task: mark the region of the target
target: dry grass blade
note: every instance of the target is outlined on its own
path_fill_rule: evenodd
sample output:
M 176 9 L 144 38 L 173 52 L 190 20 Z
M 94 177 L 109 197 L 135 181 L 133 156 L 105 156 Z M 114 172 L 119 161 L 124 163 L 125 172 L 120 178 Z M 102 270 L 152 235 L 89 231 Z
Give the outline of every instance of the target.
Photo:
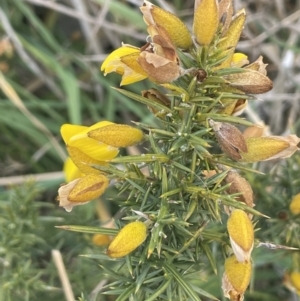
M 4 76 L 0 70 L 0 88 L 1 88 L 3 92 L 20 111 L 42 132 L 45 134 L 53 146 L 56 150 L 58 154 L 62 159 L 63 160 L 65 160 L 66 156 L 65 152 L 59 144 L 56 139 L 44 124 L 38 119 L 27 109 L 22 101 L 11 85 L 7 82 Z

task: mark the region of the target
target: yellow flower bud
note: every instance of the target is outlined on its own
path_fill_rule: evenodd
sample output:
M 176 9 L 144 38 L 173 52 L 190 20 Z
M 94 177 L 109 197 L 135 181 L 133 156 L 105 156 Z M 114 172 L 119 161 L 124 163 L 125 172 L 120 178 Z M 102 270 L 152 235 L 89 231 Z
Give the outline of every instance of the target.
M 291 212 L 293 215 L 297 215 L 300 214 L 300 193 L 298 193 L 298 194 L 294 196 L 290 204 L 289 208 Z
M 265 161 L 273 159 L 283 158 L 287 158 L 294 154 L 294 152 L 298 150 L 298 144 L 300 140 L 296 135 L 290 135 L 286 137 L 274 136 L 258 137 L 254 137 L 246 138 L 246 142 L 248 150 L 248 152 L 240 152 L 241 157 L 240 162 L 247 162 L 251 163 L 261 161 Z
M 101 234 L 94 234 L 92 238 L 92 243 L 97 246 L 104 246 L 109 244 L 111 240 L 111 237 L 109 235 Z
M 146 238 L 147 234 L 147 228 L 144 223 L 139 221 L 135 221 L 128 224 L 124 227 L 120 231 L 110 244 L 107 250 L 107 255 L 113 258 L 117 258 L 122 257 L 127 255 L 134 250 L 143 243 Z
M 239 209 L 235 209 L 231 214 L 230 218 L 228 220 L 227 224 L 227 228 L 229 235 L 232 248 L 234 253 L 236 257 L 239 262 L 246 262 L 250 260 L 251 254 L 253 248 L 254 238 L 254 231 L 253 226 L 249 218 L 245 212 Z
M 213 40 L 217 31 L 219 24 L 219 17 L 218 4 L 216 0 L 202 0 L 201 2 L 197 1 L 195 3 L 195 9 L 193 25 L 193 29 L 195 36 L 197 42 L 201 45 L 209 45 Z
M 113 124 L 107 126 L 96 129 L 88 132 L 88 137 L 92 138 L 102 143 L 110 145 L 117 148 L 130 146 L 139 143 L 143 138 L 143 132 L 140 130 L 127 125 L 121 124 Z
M 226 297 L 233 301 L 240 301 L 244 300 L 244 293 L 248 286 L 250 282 L 252 270 L 251 262 L 240 263 L 234 255 L 225 260 L 225 270 L 222 279 L 222 287 L 225 298 Z
M 177 17 L 171 13 L 160 8 L 145 0 L 143 5 L 140 9 L 144 16 L 144 20 L 147 25 L 151 25 L 163 27 L 166 31 L 171 40 L 175 46 L 183 49 L 187 49 L 192 46 L 192 39 L 190 34 L 185 24 Z
M 223 40 L 221 40 L 217 46 L 219 50 L 220 49 L 225 50 L 222 54 L 223 57 L 225 53 L 228 57 L 215 69 L 219 69 L 229 67 L 231 63 L 233 54 L 234 54 L 235 48 L 239 40 L 241 33 L 242 32 L 246 16 L 245 11 L 246 10 L 240 10 L 236 15 L 234 19 L 231 23 L 228 30 L 225 35 Z
M 108 187 L 109 181 L 107 177 L 101 174 L 96 175 L 87 175 L 81 178 L 75 180 L 65 185 L 63 185 L 59 188 L 58 193 L 59 194 L 58 199 L 60 203 L 59 206 L 64 207 L 67 212 L 72 211 L 73 206 L 80 205 L 84 204 L 98 197 L 103 194 L 106 188 Z

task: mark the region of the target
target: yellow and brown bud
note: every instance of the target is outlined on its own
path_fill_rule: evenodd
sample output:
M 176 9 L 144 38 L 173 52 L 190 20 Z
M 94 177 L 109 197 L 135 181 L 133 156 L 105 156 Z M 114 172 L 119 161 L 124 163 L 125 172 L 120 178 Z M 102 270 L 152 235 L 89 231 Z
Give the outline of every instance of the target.
M 230 218 L 228 220 L 227 224 L 227 228 L 229 235 L 232 248 L 234 253 L 236 257 L 239 262 L 246 262 L 250 261 L 252 251 L 254 242 L 254 231 L 252 223 L 247 215 L 244 211 L 239 209 L 235 209 L 231 214 Z
M 150 100 L 154 103 L 156 103 L 161 104 L 167 107 L 170 107 L 171 102 L 170 99 L 163 94 L 159 91 L 155 89 L 148 89 L 150 90 L 145 90 L 141 92 L 143 97 L 144 97 Z M 160 112 L 156 109 L 150 106 L 148 106 L 148 109 L 152 112 L 150 113 L 156 114 L 160 113 Z M 165 113 L 161 113 L 162 114 L 167 114 L 166 111 Z
M 197 42 L 201 45 L 210 45 L 213 40 L 216 34 L 219 24 L 219 17 L 218 2 L 215 0 L 202 0 L 201 2 L 195 1 L 194 17 L 193 26 L 193 31 Z
M 246 138 L 246 141 L 248 152 L 240 152 L 241 157 L 240 161 L 243 162 L 253 163 L 254 162 L 272 160 L 272 159 L 287 158 L 294 154 L 298 149 L 298 143 L 300 142 L 300 138 L 295 135 L 290 135 L 285 137 L 275 136 L 258 137 L 254 137 Z
M 293 215 L 297 215 L 300 214 L 300 193 L 297 194 L 293 197 L 291 202 L 289 206 L 289 208 L 291 212 Z
M 135 221 L 130 223 L 123 227 L 117 235 L 110 244 L 107 250 L 106 254 L 111 257 L 114 258 L 124 257 L 134 250 L 143 243 L 147 236 L 147 228 L 144 223 L 139 221 Z
M 60 202 L 59 206 L 63 207 L 66 211 L 70 212 L 74 206 L 81 205 L 86 203 L 98 197 L 103 194 L 106 188 L 108 187 L 109 181 L 107 177 L 101 174 L 96 175 L 90 174 L 75 180 L 67 184 L 61 186 L 58 191 L 58 201 Z
M 149 26 L 151 25 L 163 27 L 167 33 L 171 40 L 175 46 L 184 49 L 189 49 L 192 45 L 192 39 L 187 27 L 179 18 L 171 13 L 160 8 L 145 0 L 143 5 L 140 9 L 144 15 L 144 19 L 145 23 Z
M 239 201 L 243 202 L 252 208 L 254 206 L 253 201 L 253 191 L 248 181 L 240 175 L 235 171 L 233 170 L 229 170 L 224 180 L 226 184 L 230 183 L 231 184 L 227 191 L 228 194 L 232 194 L 241 193 L 241 195 L 235 198 Z
M 248 286 L 250 282 L 252 270 L 251 261 L 240 263 L 234 255 L 226 259 L 225 263 L 224 272 L 222 279 L 222 287 L 225 298 L 226 297 L 233 301 L 244 301 L 244 293 Z
M 228 123 L 216 122 L 209 118 L 209 123 L 212 128 L 213 129 L 218 142 L 222 150 L 232 159 L 237 161 L 242 158 L 239 152 L 247 153 L 248 150 L 245 139 L 241 132 L 234 126 Z
M 113 124 L 93 130 L 92 130 L 87 133 L 88 137 L 89 137 L 98 141 L 105 144 L 108 144 L 113 147 L 117 148 L 130 146 L 139 143 L 143 138 L 143 132 L 136 128 L 127 125 L 121 124 Z

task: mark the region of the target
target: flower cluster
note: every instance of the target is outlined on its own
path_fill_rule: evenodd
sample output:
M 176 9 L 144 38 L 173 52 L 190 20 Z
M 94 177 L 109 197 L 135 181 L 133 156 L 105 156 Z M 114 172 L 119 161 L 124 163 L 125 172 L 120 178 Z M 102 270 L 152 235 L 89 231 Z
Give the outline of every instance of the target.
M 95 166 L 108 165 L 109 160 L 115 158 L 119 151 L 119 147 L 126 147 L 137 143 L 142 140 L 143 134 L 140 130 L 126 125 L 115 124 L 107 121 L 101 121 L 89 127 L 69 124 L 64 124 L 61 128 L 61 134 L 65 143 L 70 156 L 65 163 L 65 169 L 67 184 L 62 185 L 59 189 L 59 194 L 58 198 L 61 207 L 70 212 L 74 206 L 84 204 L 102 195 L 109 184 L 109 180 L 105 174 L 95 168 Z
M 198 273 L 203 262 L 199 256 L 206 256 L 215 271 L 217 266 L 209 244 L 215 240 L 228 251 L 229 244 L 232 250 L 225 261 L 225 270 L 222 283 L 224 295 L 231 300 L 242 301 L 252 273 L 251 253 L 254 246 L 254 229 L 252 218 L 261 214 L 254 209 L 254 198 L 251 186 L 238 170 L 245 170 L 245 164 L 255 162 L 290 157 L 298 148 L 299 139 L 295 134 L 284 137 L 263 135 L 263 129 L 239 117 L 255 94 L 264 93 L 272 89 L 272 81 L 266 76 L 266 66 L 260 56 L 254 63 L 249 63 L 247 56 L 235 51 L 244 26 L 246 15 L 243 9 L 234 14 L 232 0 L 196 0 L 192 31 L 177 17 L 145 0 L 141 9 L 149 35 L 146 44 L 140 48 L 125 44 L 108 55 L 100 69 L 106 74 L 116 72 L 122 76 L 121 85 L 128 85 L 148 78 L 156 87 L 137 94 L 121 89 L 117 91 L 147 106 L 152 114 L 159 120 L 157 127 L 136 123 L 145 133 L 138 129 L 105 121 L 100 122 L 90 127 L 63 125 L 61 131 L 70 157 L 76 168 L 68 161 L 65 166 L 70 169 L 69 183 L 59 189 L 60 206 L 70 211 L 74 205 L 82 204 L 101 195 L 107 187 L 110 179 L 118 179 L 117 187 L 124 196 L 123 211 L 131 222 L 119 221 L 121 229 L 112 240 L 103 227 L 94 237 L 94 244 L 109 245 L 105 256 L 117 258 L 129 267 L 130 274 L 128 279 L 122 278 L 118 284 L 125 292 L 123 296 L 135 298 L 157 300 L 174 299 L 199 300 L 188 274 Z M 139 143 L 143 139 L 147 140 L 146 154 L 117 157 L 119 148 Z M 209 220 L 221 224 L 224 212 L 228 214 L 227 229 L 229 235 L 205 229 Z M 299 201 L 295 198 L 290 207 L 293 214 L 299 214 Z M 148 287 L 142 286 L 149 273 L 153 278 L 147 278 Z M 112 164 L 123 164 L 122 172 Z M 132 252 L 132 259 L 121 259 Z M 147 219 L 145 223 L 137 220 L 141 218 Z M 205 297 L 210 297 L 209 293 L 205 292 Z M 241 127 L 247 127 L 243 133 Z

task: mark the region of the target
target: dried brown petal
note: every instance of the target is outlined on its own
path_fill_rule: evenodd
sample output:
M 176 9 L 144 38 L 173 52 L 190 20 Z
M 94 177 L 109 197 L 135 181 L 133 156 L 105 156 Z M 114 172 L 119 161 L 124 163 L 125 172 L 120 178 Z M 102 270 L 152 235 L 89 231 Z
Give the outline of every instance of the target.
M 245 69 L 249 69 L 258 71 L 259 72 L 264 75 L 267 75 L 266 66 L 269 64 L 264 64 L 263 62 L 263 58 L 262 56 L 258 56 L 260 57 L 254 62 L 253 63 L 246 66 L 245 65 Z
M 248 150 L 247 147 L 245 139 L 241 132 L 234 126 L 228 123 L 226 123 L 216 122 L 211 119 L 209 119 L 209 123 L 215 133 L 215 135 L 221 148 L 231 159 L 236 160 L 236 161 L 241 159 L 240 151 L 247 153 Z
M 219 18 L 223 24 L 222 35 L 223 36 L 227 31 L 229 27 L 232 20 L 233 13 L 233 9 L 232 0 L 221 0 L 219 4 Z
M 171 61 L 165 58 L 155 54 L 154 53 L 142 52 L 138 60 L 143 69 L 148 73 L 150 80 L 151 80 L 157 83 L 168 83 L 173 81 L 177 79 L 180 75 L 180 68 L 177 63 Z
M 264 134 L 265 128 L 262 126 L 257 125 L 249 127 L 244 130 L 243 134 L 245 138 L 256 137 L 260 137 Z
M 170 99 L 156 89 L 150 89 L 148 90 L 144 90 L 141 92 L 143 97 L 144 97 L 154 102 L 154 103 L 158 103 L 163 105 L 167 107 L 170 107 L 170 103 L 171 103 Z M 160 113 L 158 111 L 158 110 L 150 106 L 148 106 L 148 109 L 154 114 Z M 163 114 L 167 114 L 166 112 Z

